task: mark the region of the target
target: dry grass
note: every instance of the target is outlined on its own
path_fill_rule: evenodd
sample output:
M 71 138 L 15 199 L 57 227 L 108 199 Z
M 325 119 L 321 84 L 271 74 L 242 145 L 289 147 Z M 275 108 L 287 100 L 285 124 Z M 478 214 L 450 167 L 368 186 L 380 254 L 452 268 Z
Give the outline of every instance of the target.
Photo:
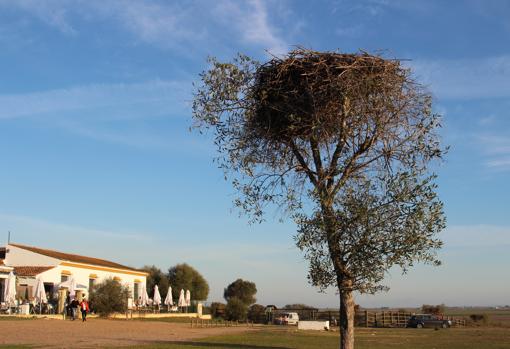
M 338 347 L 338 332 L 323 332 L 297 331 L 295 327 L 263 326 L 252 328 L 220 328 L 192 329 L 186 324 L 145 321 L 93 320 L 86 323 L 56 320 L 4 321 L 0 324 L 0 348 L 47 347 L 112 347 L 125 346 L 133 348 L 157 348 L 180 349 L 206 348 L 229 349 L 233 348 L 256 349 L 332 349 Z M 356 329 L 356 349 L 411 349 L 510 349 L 510 328 L 484 327 L 482 328 L 472 328 L 439 330 L 427 329 Z

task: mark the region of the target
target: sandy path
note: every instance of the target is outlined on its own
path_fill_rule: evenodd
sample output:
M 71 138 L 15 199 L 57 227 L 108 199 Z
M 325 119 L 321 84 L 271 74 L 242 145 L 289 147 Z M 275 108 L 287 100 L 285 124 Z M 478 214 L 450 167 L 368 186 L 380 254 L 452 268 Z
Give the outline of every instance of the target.
M 156 343 L 179 341 L 185 341 L 228 333 L 236 333 L 251 330 L 245 327 L 214 328 L 192 329 L 189 324 L 157 322 L 90 319 L 86 322 L 40 319 L 38 320 L 16 321 L 0 321 L 0 344 L 25 344 L 40 347 L 67 348 L 88 348 L 92 347 L 138 345 Z

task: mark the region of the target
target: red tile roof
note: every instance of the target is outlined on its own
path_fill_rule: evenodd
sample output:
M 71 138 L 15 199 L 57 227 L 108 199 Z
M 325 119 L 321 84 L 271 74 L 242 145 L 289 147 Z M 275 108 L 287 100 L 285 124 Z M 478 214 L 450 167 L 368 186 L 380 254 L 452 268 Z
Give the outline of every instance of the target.
M 14 273 L 18 276 L 25 276 L 29 277 L 36 276 L 44 272 L 53 268 L 55 267 L 53 266 L 15 266 L 14 269 Z
M 106 267 L 128 270 L 132 271 L 143 272 L 143 271 L 123 265 L 113 262 L 101 259 L 62 252 L 46 249 L 23 245 L 19 244 L 12 243 L 9 245 L 16 247 L 57 259 L 64 261 L 87 264 Z

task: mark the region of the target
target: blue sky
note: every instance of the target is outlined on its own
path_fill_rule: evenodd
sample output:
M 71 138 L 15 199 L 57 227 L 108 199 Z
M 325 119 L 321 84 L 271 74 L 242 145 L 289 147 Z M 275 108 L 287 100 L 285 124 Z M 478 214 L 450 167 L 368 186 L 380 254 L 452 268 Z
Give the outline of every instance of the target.
M 441 235 L 446 244 L 440 255 L 444 263 L 441 267 L 418 266 L 402 278 L 398 270 L 392 270 L 386 281 L 392 290 L 375 296 L 357 297 L 363 306 L 411 306 L 426 303 L 444 303 L 454 305 L 509 304 L 510 280 L 506 266 L 510 263 L 510 183 L 510 5 L 509 1 L 270 1 L 128 1 L 0 0 L 0 235 L 12 230 L 14 241 L 116 260 L 134 266 L 155 264 L 163 269 L 183 261 L 195 266 L 211 283 L 211 300 L 220 300 L 224 286 L 239 277 L 255 281 L 259 288 L 258 299 L 263 304 L 307 303 L 319 306 L 337 306 L 336 293 L 320 294 L 306 283 L 306 263 L 293 244 L 294 225 L 278 222 L 278 213 L 268 215 L 267 223 L 252 226 L 232 208 L 233 191 L 211 160 L 216 152 L 209 139 L 189 132 L 192 83 L 206 66 L 207 55 L 229 60 L 237 51 L 267 60 L 266 50 L 281 55 L 297 44 L 319 50 L 384 51 L 387 56 L 408 59 L 417 76 L 434 93 L 436 110 L 444 115 L 443 139 L 451 148 L 447 161 L 438 168 L 441 199 L 445 202 L 449 228 Z

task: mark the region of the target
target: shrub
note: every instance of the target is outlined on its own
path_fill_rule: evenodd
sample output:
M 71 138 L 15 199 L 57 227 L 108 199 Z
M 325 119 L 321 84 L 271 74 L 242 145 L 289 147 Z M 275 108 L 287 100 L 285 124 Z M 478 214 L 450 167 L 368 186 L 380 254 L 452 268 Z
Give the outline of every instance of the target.
M 487 325 L 489 321 L 489 316 L 486 314 L 472 314 L 468 317 L 475 323 L 480 324 Z
M 239 299 L 234 297 L 235 298 L 230 298 L 226 305 L 225 312 L 226 319 L 232 321 L 242 321 L 246 320 L 247 317 L 248 307 L 243 301 Z
M 265 323 L 266 321 L 266 315 L 265 308 L 263 305 L 257 304 L 253 304 L 249 309 L 247 315 L 248 319 L 253 322 L 256 323 Z
M 103 317 L 106 317 L 116 312 L 124 312 L 127 308 L 127 302 L 130 292 L 128 288 L 122 285 L 117 281 L 110 278 L 105 280 L 94 287 L 90 293 L 90 301 L 96 313 Z
M 212 302 L 210 306 L 210 312 L 212 317 L 215 318 L 225 318 L 225 311 L 226 305 L 222 303 L 218 302 Z
M 436 305 L 429 305 L 423 304 L 421 310 L 422 308 L 422 312 L 426 314 L 432 314 L 436 315 L 443 314 L 445 311 L 445 306 L 444 304 Z

